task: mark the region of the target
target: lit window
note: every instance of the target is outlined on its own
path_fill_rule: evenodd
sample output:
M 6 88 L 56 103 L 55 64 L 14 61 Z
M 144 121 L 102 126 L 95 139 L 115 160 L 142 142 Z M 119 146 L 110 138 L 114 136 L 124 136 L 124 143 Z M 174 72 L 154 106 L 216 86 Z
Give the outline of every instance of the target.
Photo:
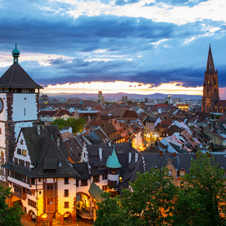
M 23 150 L 22 153 L 23 156 L 26 156 L 27 155 L 27 151 L 25 150 Z

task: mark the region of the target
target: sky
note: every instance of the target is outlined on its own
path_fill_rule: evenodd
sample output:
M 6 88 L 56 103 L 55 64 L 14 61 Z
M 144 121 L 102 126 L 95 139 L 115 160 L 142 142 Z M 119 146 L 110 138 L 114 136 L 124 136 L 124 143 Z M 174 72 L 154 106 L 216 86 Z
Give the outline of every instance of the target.
M 29 0 L 0 0 L 0 75 L 4 74 L 13 61 L 11 53 L 16 43 L 21 53 L 19 63 L 35 81 L 44 87 L 43 93 L 96 93 L 101 90 L 105 93 L 114 93 L 121 92 L 142 94 L 146 95 L 154 93 L 202 95 L 202 88 L 207 59 L 209 44 L 211 45 L 215 67 L 218 71 L 220 88 L 220 95 L 222 99 L 226 99 L 226 44 L 226 0 L 220 0 L 37 0 L 33 1 Z

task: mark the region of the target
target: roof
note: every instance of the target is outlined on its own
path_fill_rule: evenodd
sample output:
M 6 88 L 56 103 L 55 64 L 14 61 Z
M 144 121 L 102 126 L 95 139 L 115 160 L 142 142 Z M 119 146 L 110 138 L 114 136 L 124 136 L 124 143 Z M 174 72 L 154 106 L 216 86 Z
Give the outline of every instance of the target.
M 0 88 L 17 88 L 36 89 L 44 89 L 36 83 L 33 80 L 25 71 L 19 64 L 13 64 L 2 76 L 0 79 Z
M 88 191 L 93 197 L 97 202 L 102 202 L 104 200 L 101 196 L 102 193 L 103 195 L 103 192 L 93 181 Z
M 211 46 L 212 45 L 209 45 L 209 49 L 207 63 L 206 72 L 215 71 L 213 59 L 212 55 Z
M 106 163 L 106 167 L 111 168 L 115 168 L 113 169 L 120 168 L 123 166 L 120 164 L 115 151 L 115 148 L 114 148 L 112 153 L 113 154 L 109 156 Z

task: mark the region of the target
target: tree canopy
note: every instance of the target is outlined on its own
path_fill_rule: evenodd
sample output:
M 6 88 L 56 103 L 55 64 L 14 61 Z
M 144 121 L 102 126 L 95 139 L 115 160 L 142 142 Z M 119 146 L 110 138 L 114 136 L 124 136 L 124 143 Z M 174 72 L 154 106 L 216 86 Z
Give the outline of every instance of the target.
M 22 213 L 23 215 L 22 208 L 18 205 L 17 204 L 13 207 L 11 207 L 9 208 L 6 202 L 6 199 L 9 198 L 12 193 L 10 190 L 12 189 L 8 187 L 4 189 L 3 186 L 0 186 L 0 225 L 9 225 L 22 226 L 21 222 L 20 221 Z
M 214 158 L 210 157 L 206 154 L 198 153 L 197 159 L 191 161 L 191 165 L 189 170 L 182 179 L 184 186 L 179 188 L 172 183 L 172 177 L 169 177 L 167 167 L 160 170 L 152 168 L 150 172 L 146 172 L 142 174 L 138 173 L 137 178 L 134 183 L 130 183 L 130 189 L 124 189 L 122 196 L 118 196 L 112 199 L 109 195 L 105 194 L 105 199 L 102 203 L 98 203 L 97 218 L 94 226 L 111 225 L 131 225 L 144 226 L 148 225 L 153 226 L 165 225 L 180 226 L 200 225 L 201 226 L 215 226 L 226 225 L 225 220 L 225 207 L 226 203 L 225 188 L 225 179 L 224 175 L 225 169 L 221 169 L 215 162 Z
M 50 124 L 53 125 L 58 125 L 59 129 L 61 130 L 65 127 L 69 126 L 72 127 L 72 132 L 75 133 L 82 132 L 83 130 L 83 128 L 86 123 L 85 118 L 81 118 L 77 119 L 73 118 L 69 118 L 66 120 L 59 118 L 60 119 L 56 119 Z

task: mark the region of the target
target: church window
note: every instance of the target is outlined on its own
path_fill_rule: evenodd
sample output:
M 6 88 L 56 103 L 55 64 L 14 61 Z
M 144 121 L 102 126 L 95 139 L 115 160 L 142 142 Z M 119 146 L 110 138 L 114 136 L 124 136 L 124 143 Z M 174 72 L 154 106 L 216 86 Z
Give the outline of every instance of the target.
M 214 85 L 217 85 L 216 78 L 214 80 Z
M 17 154 L 20 155 L 21 155 L 21 149 L 18 148 L 17 150 Z

